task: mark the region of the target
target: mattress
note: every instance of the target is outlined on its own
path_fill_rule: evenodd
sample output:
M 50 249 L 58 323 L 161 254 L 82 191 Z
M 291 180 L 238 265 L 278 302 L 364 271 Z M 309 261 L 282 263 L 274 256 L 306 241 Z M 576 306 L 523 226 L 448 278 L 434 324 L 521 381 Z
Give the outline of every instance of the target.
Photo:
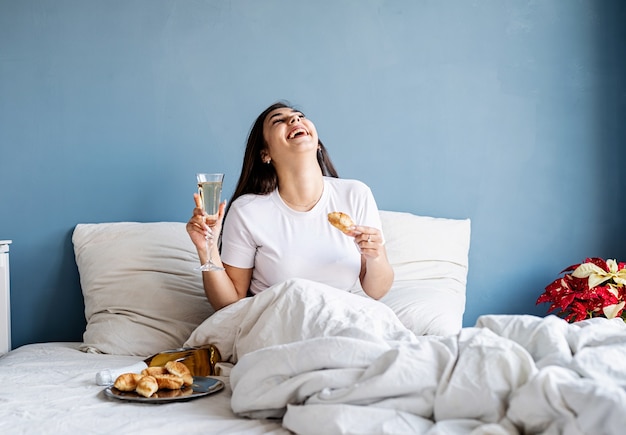
M 105 396 L 105 387 L 96 385 L 95 374 L 106 369 L 118 369 L 140 362 L 142 357 L 87 353 L 80 350 L 81 343 L 41 343 L 22 346 L 0 357 L 0 434 L 42 434 L 181 433 L 310 434 L 397 433 L 442 434 L 621 434 L 626 424 L 626 327 L 621 320 L 595 319 L 571 325 L 556 317 L 510 316 L 482 316 L 474 328 L 465 328 L 455 337 L 418 337 L 404 327 L 383 304 L 332 291 L 301 292 L 293 285 L 291 291 L 269 290 L 256 297 L 233 304 L 205 321 L 190 338 L 188 345 L 214 343 L 233 366 L 227 376 L 215 377 L 226 384 L 222 390 L 193 400 L 158 404 L 129 402 Z M 290 313 L 292 328 L 282 327 L 282 313 Z M 322 306 L 329 316 L 322 319 Z
M 284 434 L 289 432 L 282 428 L 280 421 L 235 417 L 230 406 L 231 390 L 227 377 L 216 377 L 225 382 L 225 388 L 215 393 L 188 401 L 162 404 L 134 403 L 106 397 L 103 387 L 95 384 L 95 374 L 101 370 L 131 365 L 142 359 L 138 357 L 86 353 L 79 350 L 80 343 L 54 342 L 25 345 L 0 357 L 0 434 L 51 434 L 172 433 L 211 433 Z

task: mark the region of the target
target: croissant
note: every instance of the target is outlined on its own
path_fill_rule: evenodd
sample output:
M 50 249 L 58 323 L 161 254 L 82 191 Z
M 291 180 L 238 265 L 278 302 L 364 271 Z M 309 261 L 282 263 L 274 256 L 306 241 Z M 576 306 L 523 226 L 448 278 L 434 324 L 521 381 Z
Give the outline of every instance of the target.
M 145 397 L 149 397 L 153 394 L 159 389 L 157 381 L 154 376 L 143 376 L 137 384 L 135 391 L 139 394 Z
M 139 374 L 133 373 L 126 373 L 121 375 L 116 379 L 114 383 L 114 387 L 121 391 L 134 391 L 136 388 L 139 381 L 143 376 Z
M 164 367 L 150 367 L 143 369 L 140 373 L 145 376 L 146 375 L 153 376 L 160 375 L 169 374 L 169 371 Z
M 193 383 L 193 377 L 188 367 L 180 361 L 168 361 L 164 367 L 149 367 L 141 371 L 141 374 L 133 373 L 125 373 L 121 375 L 115 380 L 114 387 L 121 391 L 128 392 L 133 391 L 145 397 L 150 397 L 156 392 L 160 390 L 180 390 L 184 387 L 190 387 Z M 185 390 L 192 391 L 191 387 Z
M 356 225 L 350 216 L 342 212 L 332 212 L 328 214 L 328 219 L 331 224 L 346 234 Z
M 183 385 L 183 378 L 179 376 L 171 374 L 164 374 L 160 375 L 155 375 L 154 377 L 156 380 L 159 389 L 166 389 L 173 390 L 180 389 Z
M 184 385 L 189 386 L 193 384 L 193 377 L 188 367 L 184 363 L 177 361 L 168 361 L 165 366 L 166 370 L 173 375 L 176 375 L 182 378 Z

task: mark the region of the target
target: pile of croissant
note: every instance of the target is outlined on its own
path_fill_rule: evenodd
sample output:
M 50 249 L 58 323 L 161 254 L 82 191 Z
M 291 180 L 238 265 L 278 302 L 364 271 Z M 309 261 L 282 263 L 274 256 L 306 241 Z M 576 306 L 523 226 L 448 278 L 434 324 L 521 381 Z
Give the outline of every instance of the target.
M 174 397 L 193 393 L 192 388 L 183 388 L 190 387 L 193 383 L 193 377 L 187 366 L 181 362 L 177 361 L 168 361 L 164 367 L 149 367 L 145 369 L 140 373 L 125 373 L 117 377 L 113 386 L 120 391 L 127 392 L 135 392 L 140 395 L 146 397 Z

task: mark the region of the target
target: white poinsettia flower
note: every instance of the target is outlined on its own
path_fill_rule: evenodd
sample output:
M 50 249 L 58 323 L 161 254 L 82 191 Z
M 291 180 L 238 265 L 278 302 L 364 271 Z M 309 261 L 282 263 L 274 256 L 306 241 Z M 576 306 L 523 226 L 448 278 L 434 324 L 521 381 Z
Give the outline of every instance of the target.
M 626 285 L 626 268 L 619 270 L 618 269 L 618 263 L 614 260 L 608 260 L 607 263 L 613 275 L 613 279 L 616 284 L 621 285 Z
M 617 285 L 626 285 L 626 269 L 618 270 L 618 263 L 612 259 L 606 261 L 609 271 L 606 271 L 592 263 L 583 263 L 576 268 L 572 274 L 575 278 L 588 278 L 588 284 L 590 288 L 592 288 L 612 279 Z
M 623 301 L 619 303 L 607 306 L 603 308 L 603 312 L 607 319 L 611 319 L 616 317 L 618 312 L 625 306 L 626 302 Z
M 609 284 L 607 287 L 607 290 L 616 297 L 619 297 L 619 292 L 617 288 L 613 285 Z

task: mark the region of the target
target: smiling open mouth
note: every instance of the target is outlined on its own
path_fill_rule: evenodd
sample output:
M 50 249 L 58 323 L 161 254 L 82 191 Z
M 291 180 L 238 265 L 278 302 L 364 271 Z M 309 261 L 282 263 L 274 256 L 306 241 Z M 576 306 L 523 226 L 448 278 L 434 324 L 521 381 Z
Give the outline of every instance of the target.
M 289 133 L 288 138 L 289 139 L 293 139 L 299 137 L 308 135 L 308 132 L 303 128 L 296 128 Z

